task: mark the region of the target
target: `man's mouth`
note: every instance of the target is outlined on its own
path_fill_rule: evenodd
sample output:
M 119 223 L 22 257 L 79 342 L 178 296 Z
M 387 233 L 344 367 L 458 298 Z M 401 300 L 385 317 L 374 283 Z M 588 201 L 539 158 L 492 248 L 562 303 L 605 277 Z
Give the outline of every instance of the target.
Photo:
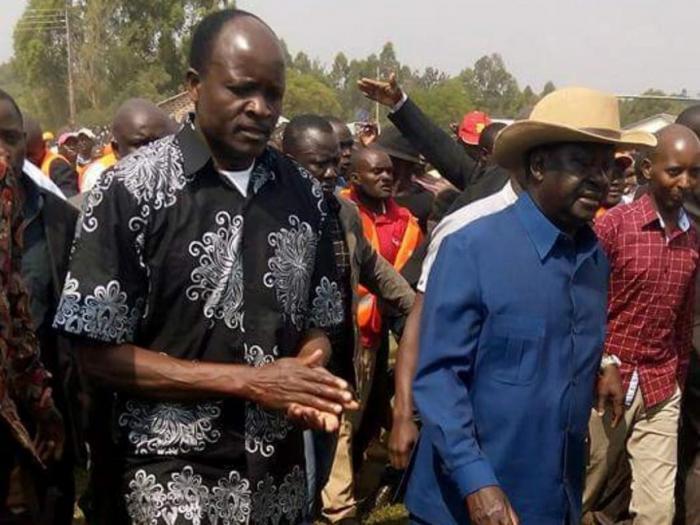
M 240 128 L 240 133 L 254 140 L 267 140 L 269 133 L 264 128 L 250 127 L 246 127 L 244 128 Z

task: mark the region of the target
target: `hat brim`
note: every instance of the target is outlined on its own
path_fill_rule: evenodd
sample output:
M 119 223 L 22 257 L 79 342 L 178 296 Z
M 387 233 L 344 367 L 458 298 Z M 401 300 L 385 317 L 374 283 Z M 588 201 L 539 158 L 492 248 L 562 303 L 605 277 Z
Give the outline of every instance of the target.
M 586 130 L 544 122 L 527 120 L 513 123 L 502 130 L 499 134 L 496 141 L 493 154 L 494 161 L 502 167 L 508 169 L 515 169 L 521 167 L 526 153 L 536 147 L 550 144 L 576 142 L 591 143 L 597 143 L 631 147 L 640 146 L 655 147 L 657 142 L 655 137 L 651 133 L 636 131 L 621 131 L 614 137 L 591 130 Z
M 392 157 L 418 164 L 422 163 L 421 162 L 420 158 L 412 155 L 390 146 L 383 145 L 379 143 L 375 142 L 372 146 Z

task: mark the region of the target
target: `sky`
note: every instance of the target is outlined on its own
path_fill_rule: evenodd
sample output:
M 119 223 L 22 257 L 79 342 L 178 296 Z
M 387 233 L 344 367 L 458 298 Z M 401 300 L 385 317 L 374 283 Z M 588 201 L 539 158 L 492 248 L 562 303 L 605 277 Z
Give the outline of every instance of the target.
M 500 53 L 522 88 L 528 84 L 538 91 L 550 79 L 558 86 L 579 84 L 623 94 L 637 94 L 652 87 L 675 93 L 685 88 L 691 96 L 700 93 L 700 56 L 697 43 L 697 22 L 700 18 L 700 2 L 694 0 L 427 0 L 238 0 L 237 5 L 260 16 L 286 41 L 291 52 L 303 51 L 327 64 L 331 63 L 336 53 L 341 50 L 350 58 L 362 58 L 381 49 L 385 42 L 392 41 L 400 61 L 414 68 L 435 67 L 451 74 L 457 73 L 485 54 Z M 26 0 L 0 0 L 0 63 L 12 55 L 11 30 L 26 4 Z

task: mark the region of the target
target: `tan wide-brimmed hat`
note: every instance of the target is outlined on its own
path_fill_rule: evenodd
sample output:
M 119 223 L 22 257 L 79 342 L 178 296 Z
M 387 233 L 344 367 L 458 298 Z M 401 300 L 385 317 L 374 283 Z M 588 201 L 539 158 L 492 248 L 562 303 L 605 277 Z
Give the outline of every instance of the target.
M 655 147 L 656 139 L 651 133 L 636 131 L 625 131 L 621 129 L 618 100 L 614 95 L 582 87 L 569 87 L 554 91 L 538 102 L 527 120 L 517 121 L 503 129 L 498 135 L 494 149 L 494 159 L 498 164 L 507 169 L 521 168 L 525 153 L 535 147 L 554 143 L 577 142 L 603 143 L 629 147 L 642 146 Z

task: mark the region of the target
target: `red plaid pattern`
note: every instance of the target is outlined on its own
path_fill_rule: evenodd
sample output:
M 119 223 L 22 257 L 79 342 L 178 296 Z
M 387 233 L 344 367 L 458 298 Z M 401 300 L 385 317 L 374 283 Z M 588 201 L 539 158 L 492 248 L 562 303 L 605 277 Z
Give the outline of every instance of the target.
M 651 407 L 670 398 L 675 392 L 676 384 L 684 385 L 692 342 L 692 328 L 695 279 L 698 261 L 698 234 L 692 225 L 685 231 L 677 229 L 667 238 L 651 197 L 646 195 L 632 204 L 619 206 L 611 210 L 596 222 L 595 229 L 601 243 L 609 258 L 611 269 L 608 305 L 608 331 L 605 352 L 619 357 L 622 362 L 621 371 L 625 389 L 629 388 L 630 380 L 636 368 L 639 375 L 639 383 L 646 406 Z

